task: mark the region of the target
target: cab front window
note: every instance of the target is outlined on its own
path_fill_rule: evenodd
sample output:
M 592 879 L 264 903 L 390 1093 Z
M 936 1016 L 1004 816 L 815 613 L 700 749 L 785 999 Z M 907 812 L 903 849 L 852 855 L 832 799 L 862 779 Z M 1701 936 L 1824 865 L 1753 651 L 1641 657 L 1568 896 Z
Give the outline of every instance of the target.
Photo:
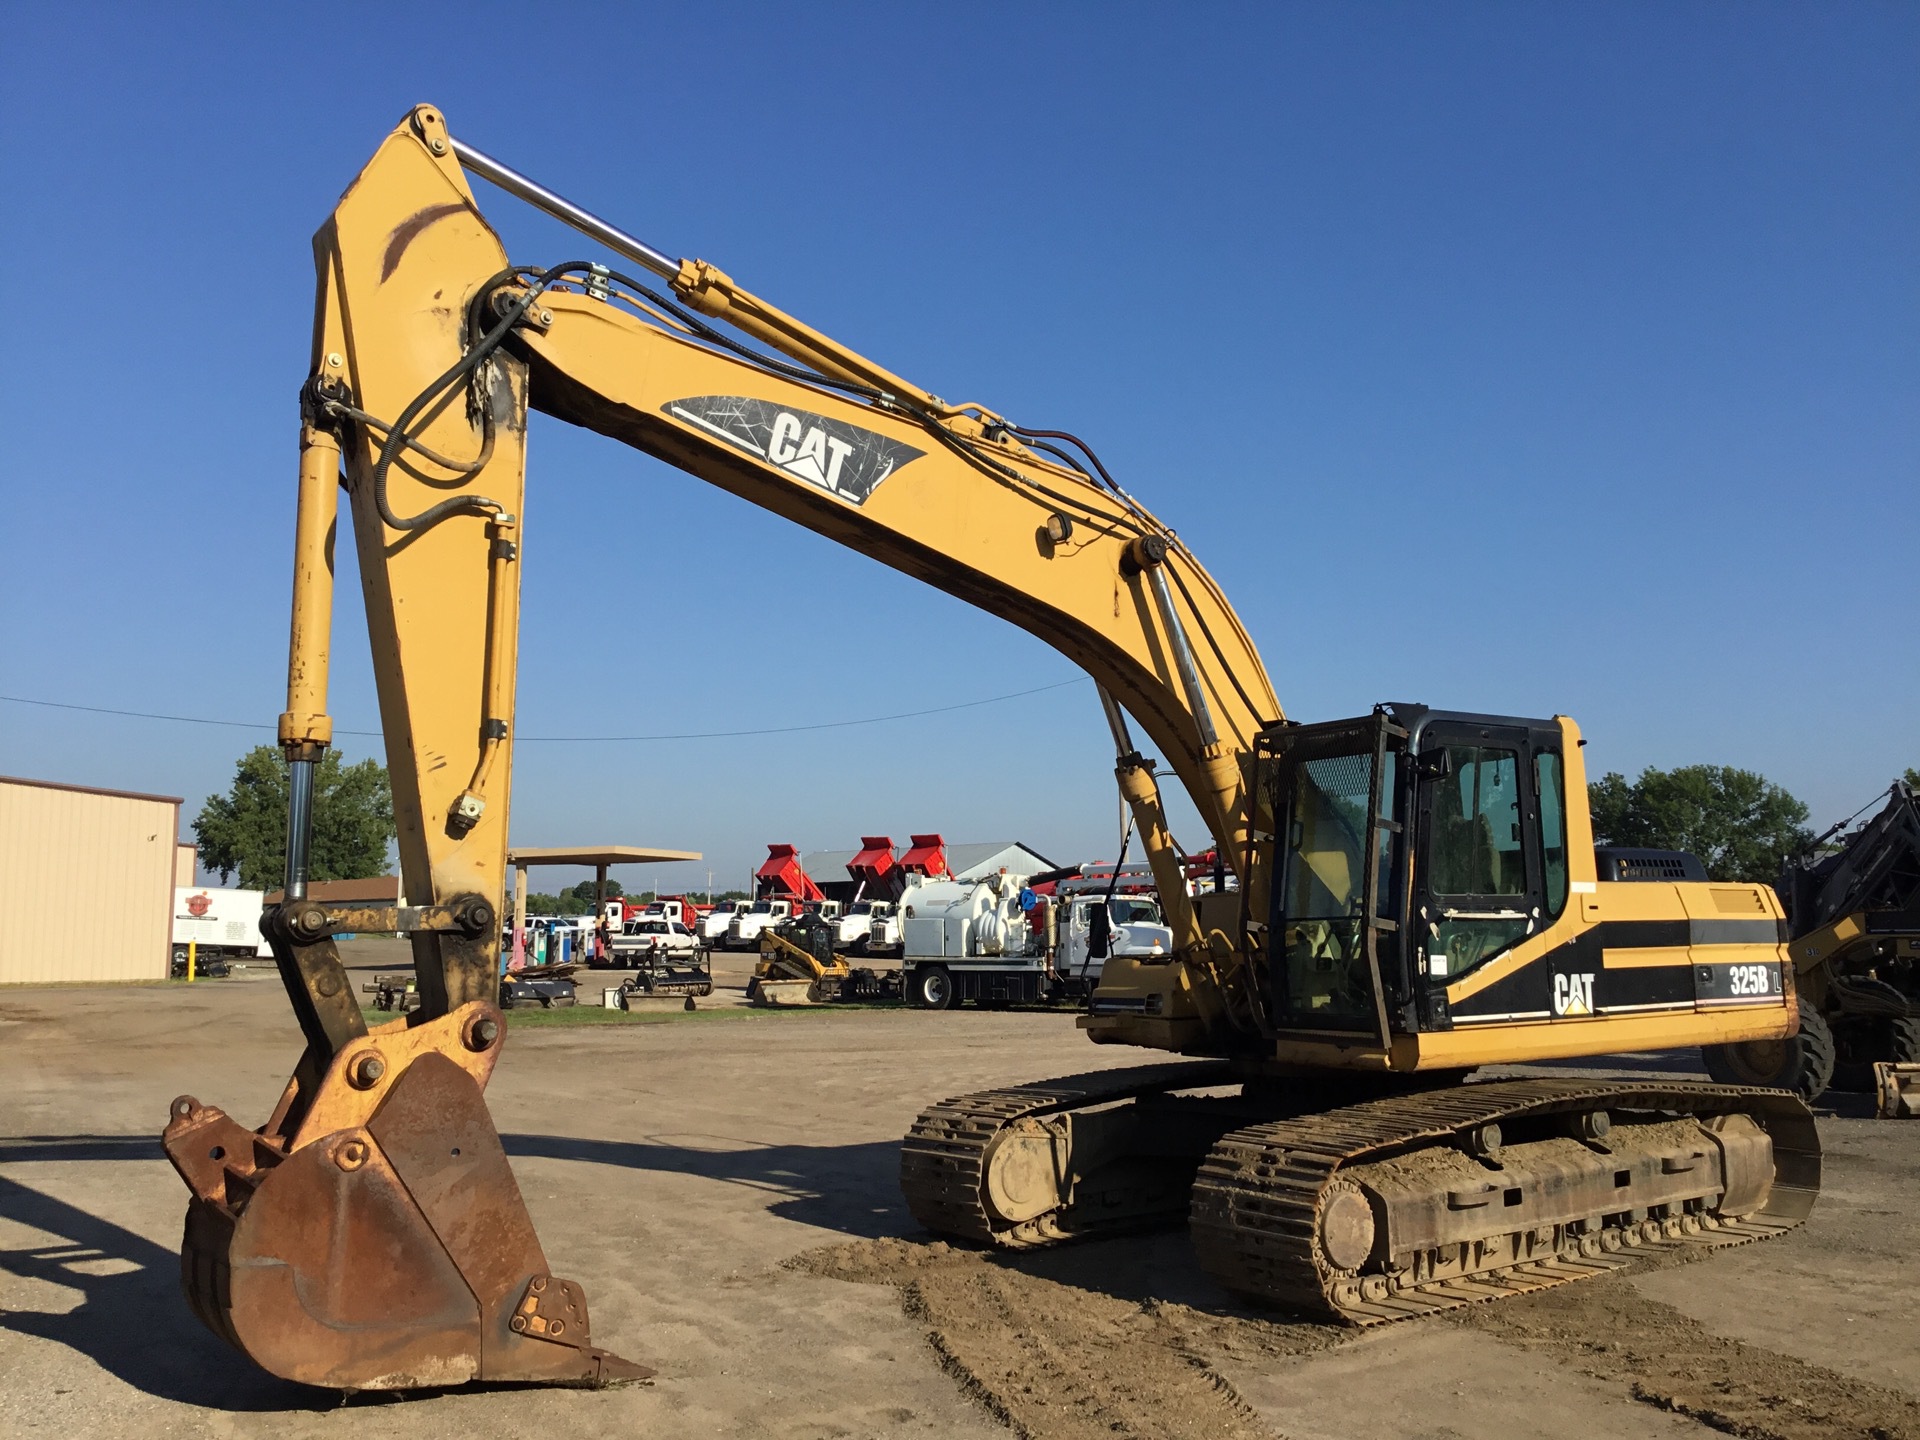
M 1303 760 L 1292 771 L 1278 903 L 1285 984 L 1284 1009 L 1306 1024 L 1364 1024 L 1372 1021 L 1373 1007 L 1371 980 L 1364 940 L 1364 880 L 1368 841 L 1372 755 L 1350 754 Z

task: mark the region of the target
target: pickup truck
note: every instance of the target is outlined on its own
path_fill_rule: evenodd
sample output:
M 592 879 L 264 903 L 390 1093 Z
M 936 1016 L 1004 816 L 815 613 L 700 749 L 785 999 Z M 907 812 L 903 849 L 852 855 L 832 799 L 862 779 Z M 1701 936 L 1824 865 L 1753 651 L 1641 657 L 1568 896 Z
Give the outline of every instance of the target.
M 687 925 L 665 919 L 643 918 L 627 922 L 612 940 L 612 955 L 615 968 L 635 968 L 654 959 L 683 958 L 700 948 L 700 940 Z

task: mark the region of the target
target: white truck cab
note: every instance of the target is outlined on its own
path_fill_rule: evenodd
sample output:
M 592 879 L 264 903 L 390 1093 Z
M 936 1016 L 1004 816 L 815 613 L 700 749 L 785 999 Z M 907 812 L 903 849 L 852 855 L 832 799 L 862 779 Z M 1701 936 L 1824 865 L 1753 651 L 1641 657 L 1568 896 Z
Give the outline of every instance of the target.
M 1054 967 L 1063 980 L 1096 983 L 1107 956 L 1165 956 L 1172 952 L 1171 928 L 1165 924 L 1157 899 L 1149 895 L 1115 894 L 1109 901 L 1103 892 L 1065 896 L 1056 901 Z M 1105 908 L 1106 924 L 1101 926 L 1098 911 Z
M 748 950 L 757 948 L 762 931 L 794 917 L 795 903 L 787 899 L 763 899 L 751 902 L 745 910 L 735 913 L 728 925 L 725 946 L 728 950 Z
M 698 923 L 692 927 L 699 938 L 708 945 L 725 946 L 730 924 L 737 914 L 743 913 L 749 909 L 752 902 L 744 899 L 717 901 L 708 913 L 700 917 Z
M 837 919 L 834 943 L 836 949 L 869 952 L 898 943 L 898 930 L 892 902 L 884 900 L 858 900 L 851 903 Z
M 646 905 L 641 918 L 652 920 L 660 920 L 691 927 L 694 918 L 686 902 L 679 898 L 656 899 Z

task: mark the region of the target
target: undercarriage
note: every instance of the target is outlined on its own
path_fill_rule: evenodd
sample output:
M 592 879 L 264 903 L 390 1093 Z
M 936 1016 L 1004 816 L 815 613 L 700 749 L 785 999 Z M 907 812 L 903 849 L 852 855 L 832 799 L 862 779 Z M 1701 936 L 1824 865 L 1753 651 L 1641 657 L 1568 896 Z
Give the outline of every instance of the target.
M 1324 1082 L 1247 1083 L 1224 1061 L 1110 1071 L 959 1097 L 924 1111 L 903 1144 L 902 1181 L 913 1215 L 934 1232 L 982 1244 L 1019 1248 L 1188 1221 L 1199 1261 L 1227 1290 L 1292 1311 L 1352 1324 L 1372 1324 L 1560 1284 L 1615 1269 L 1646 1249 L 1689 1245 L 1715 1247 L 1775 1237 L 1805 1220 L 1819 1188 L 1820 1153 L 1810 1111 L 1790 1094 L 1741 1087 L 1518 1080 L 1448 1085 L 1326 1108 Z

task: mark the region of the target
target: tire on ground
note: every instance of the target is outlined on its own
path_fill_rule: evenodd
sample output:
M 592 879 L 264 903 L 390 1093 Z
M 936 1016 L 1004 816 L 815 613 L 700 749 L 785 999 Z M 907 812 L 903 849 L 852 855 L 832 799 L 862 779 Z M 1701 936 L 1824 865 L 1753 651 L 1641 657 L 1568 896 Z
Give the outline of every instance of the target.
M 943 1010 L 951 1007 L 955 1001 L 956 987 L 950 972 L 942 965 L 916 967 L 911 983 L 912 999 L 919 1007 L 935 1010 Z
M 1825 1019 L 1804 999 L 1799 1001 L 1800 1030 L 1796 1036 L 1782 1041 L 1753 1041 L 1702 1047 L 1703 1065 L 1712 1079 L 1721 1084 L 1770 1087 L 1790 1091 L 1809 1103 L 1820 1096 L 1832 1082 L 1836 1060 L 1834 1037 Z
M 1836 1057 L 1831 1088 L 1851 1092 L 1871 1092 L 1874 1088 L 1873 1066 L 1876 1060 L 1902 1064 L 1920 1063 L 1920 1019 L 1908 1017 L 1861 1017 L 1835 1026 Z

